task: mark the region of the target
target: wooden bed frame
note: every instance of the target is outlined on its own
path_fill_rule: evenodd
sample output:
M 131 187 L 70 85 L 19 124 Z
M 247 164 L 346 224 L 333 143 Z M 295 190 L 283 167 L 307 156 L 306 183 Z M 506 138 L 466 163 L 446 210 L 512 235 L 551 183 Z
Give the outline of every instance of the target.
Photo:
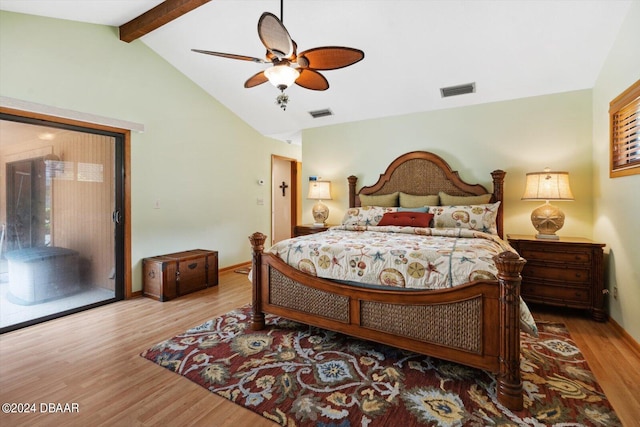
M 304 323 L 489 371 L 497 375 L 497 400 L 509 409 L 520 410 L 523 406 L 520 361 L 519 305 L 521 272 L 526 260 L 511 252 L 505 252 L 493 258 L 498 270 L 498 280 L 478 280 L 446 290 L 387 290 L 355 287 L 308 275 L 286 264 L 275 256 L 263 252 L 266 235 L 256 232 L 249 237 L 253 250 L 253 301 L 252 328 L 256 331 L 265 327 L 265 312 Z M 463 181 L 442 158 L 432 153 L 418 151 L 405 154 L 394 160 L 374 185 L 362 188 L 356 193 L 356 176 L 349 176 L 349 207 L 360 206 L 359 195 L 389 194 L 398 191 L 419 195 L 436 194 L 441 191 L 458 196 L 488 194 L 487 189 L 481 185 L 471 185 Z M 497 170 L 491 173 L 493 180 L 492 201 L 502 201 L 505 171 Z M 503 233 L 502 202 L 497 219 L 499 236 Z

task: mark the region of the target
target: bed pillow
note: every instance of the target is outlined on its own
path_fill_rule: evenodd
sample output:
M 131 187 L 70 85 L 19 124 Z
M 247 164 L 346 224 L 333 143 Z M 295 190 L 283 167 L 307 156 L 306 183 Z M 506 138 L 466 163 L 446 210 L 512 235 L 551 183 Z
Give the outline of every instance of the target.
M 449 195 L 443 192 L 439 192 L 440 205 L 446 206 L 453 205 L 474 205 L 487 204 L 491 201 L 492 194 L 488 194 L 472 196 L 455 196 Z
M 403 207 L 398 207 L 397 210 L 399 212 L 418 212 L 427 213 L 428 211 L 428 207 L 426 206 L 422 206 L 420 207 L 411 208 Z
M 433 224 L 435 228 L 460 228 L 476 230 L 492 234 L 497 234 L 497 228 L 496 219 L 500 202 L 490 204 L 485 204 L 461 206 L 430 206 L 428 212 L 434 214 Z
M 412 208 L 428 206 L 433 205 L 439 205 L 440 203 L 438 195 L 414 195 L 402 192 L 399 192 L 399 206 L 406 208 Z
M 392 207 L 366 206 L 365 207 L 355 208 L 349 208 L 345 213 L 342 223 L 343 225 L 356 226 L 376 226 L 382 218 L 385 213 L 396 212 L 398 208 Z
M 393 207 L 398 206 L 398 192 L 382 195 L 359 195 L 361 206 Z
M 429 227 L 434 215 L 430 213 L 410 212 L 404 211 L 406 212 L 389 212 L 384 214 L 377 226 L 401 226 L 424 227 Z

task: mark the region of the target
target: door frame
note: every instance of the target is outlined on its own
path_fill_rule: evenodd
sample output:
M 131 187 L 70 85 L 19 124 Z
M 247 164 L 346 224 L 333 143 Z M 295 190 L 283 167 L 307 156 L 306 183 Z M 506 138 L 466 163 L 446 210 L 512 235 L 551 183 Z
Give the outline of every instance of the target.
M 270 195 L 272 200 L 271 205 L 271 242 L 273 245 L 273 237 L 275 234 L 275 219 L 273 214 L 275 201 L 273 196 L 276 184 L 274 181 L 274 164 L 276 159 L 290 162 L 291 188 L 291 197 L 290 208 L 291 212 L 290 216 L 291 220 L 290 229 L 290 236 L 293 236 L 293 231 L 296 224 L 300 221 L 301 215 L 300 201 L 301 199 L 301 189 L 300 180 L 301 162 L 294 158 L 286 157 L 272 154 L 271 159 L 271 186 Z
M 121 271 L 123 287 L 122 292 L 116 285 L 116 299 L 129 299 L 133 297 L 132 284 L 131 237 L 131 164 L 130 160 L 131 154 L 131 130 L 120 128 L 33 112 L 9 108 L 0 106 L 0 118 L 45 126 L 74 129 L 81 128 L 91 133 L 97 133 L 116 137 L 120 136 L 123 140 L 122 144 L 116 144 L 116 158 L 122 158 L 121 164 L 116 172 L 121 175 L 122 185 L 116 187 L 116 210 L 123 212 L 120 216 L 122 223 L 122 227 L 116 227 L 116 233 L 122 233 L 115 236 L 116 242 L 121 241 L 121 247 L 116 247 L 116 254 L 115 261 L 117 266 L 116 271 Z M 123 206 L 117 206 L 120 200 Z M 122 257 L 117 256 L 121 250 Z

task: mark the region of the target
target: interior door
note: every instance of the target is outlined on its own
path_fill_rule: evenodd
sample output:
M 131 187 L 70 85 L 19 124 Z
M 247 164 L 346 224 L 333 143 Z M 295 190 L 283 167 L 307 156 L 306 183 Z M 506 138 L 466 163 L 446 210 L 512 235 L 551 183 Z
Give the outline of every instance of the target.
M 273 155 L 272 161 L 272 244 L 291 237 L 293 232 L 293 227 L 299 218 L 298 208 L 299 192 L 299 164 L 296 159 L 286 158 Z

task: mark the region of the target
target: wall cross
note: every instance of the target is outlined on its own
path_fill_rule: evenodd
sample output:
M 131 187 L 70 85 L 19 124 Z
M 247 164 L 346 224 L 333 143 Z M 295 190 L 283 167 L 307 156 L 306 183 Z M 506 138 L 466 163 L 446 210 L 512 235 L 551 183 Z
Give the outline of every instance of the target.
M 288 189 L 288 185 L 283 181 L 281 185 L 278 187 L 282 189 L 282 194 L 284 198 L 285 196 L 285 191 L 287 187 Z

